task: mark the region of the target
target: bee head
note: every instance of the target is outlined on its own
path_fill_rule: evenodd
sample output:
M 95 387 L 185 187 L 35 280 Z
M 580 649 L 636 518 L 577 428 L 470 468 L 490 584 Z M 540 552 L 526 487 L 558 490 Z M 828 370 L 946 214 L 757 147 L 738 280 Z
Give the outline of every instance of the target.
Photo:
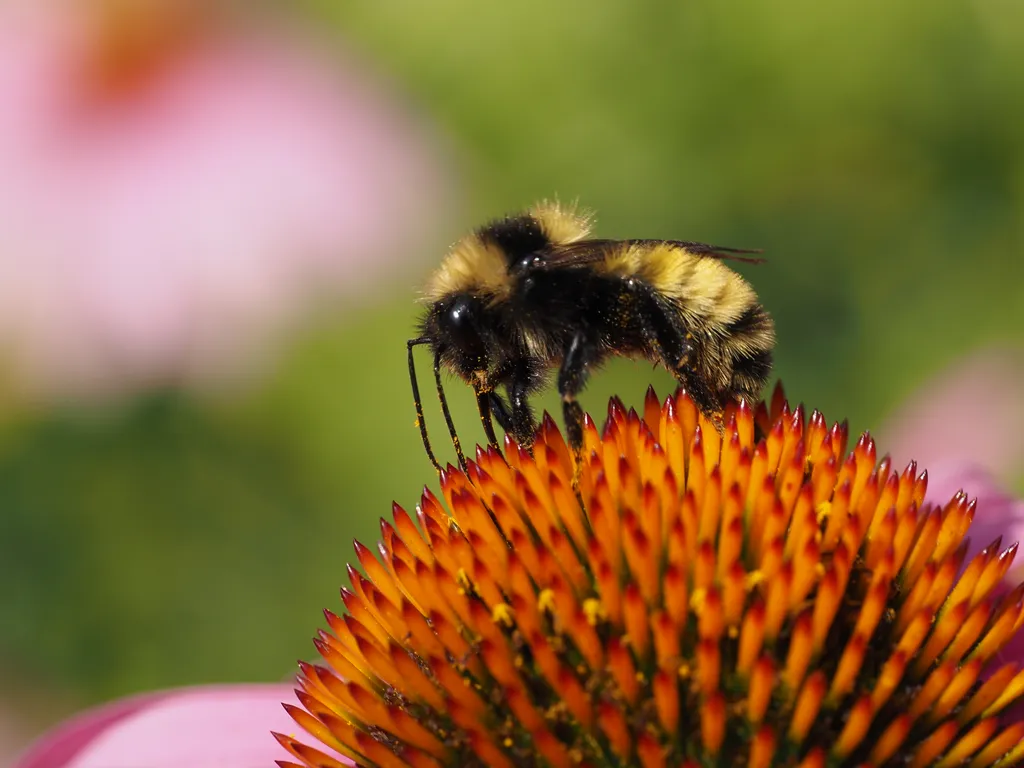
M 481 334 L 481 321 L 486 308 L 479 299 L 468 293 L 456 293 L 443 298 L 433 305 L 426 320 L 426 332 L 434 341 L 435 349 L 452 368 L 465 378 L 471 377 L 474 372 L 486 369 L 488 360 L 487 349 Z

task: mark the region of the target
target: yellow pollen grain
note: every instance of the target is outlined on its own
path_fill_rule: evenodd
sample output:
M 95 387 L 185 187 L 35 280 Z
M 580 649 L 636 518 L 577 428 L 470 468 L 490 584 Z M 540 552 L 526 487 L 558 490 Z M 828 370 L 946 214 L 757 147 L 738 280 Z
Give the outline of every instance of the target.
M 694 590 L 691 596 L 691 605 L 695 614 L 701 613 L 705 607 L 707 595 L 707 590 L 703 588 L 699 588 Z
M 555 597 L 554 592 L 551 588 L 546 588 L 539 593 L 537 597 L 537 606 L 540 611 L 548 613 L 553 613 L 555 609 Z
M 820 524 L 830 517 L 832 506 L 831 501 L 822 501 L 815 509 L 817 520 Z
M 600 622 L 607 618 L 607 614 L 601 601 L 596 598 L 589 598 L 584 600 L 582 608 L 587 621 L 591 626 L 595 626 Z
M 509 628 L 514 625 L 514 612 L 511 606 L 506 603 L 499 603 L 494 608 L 492 612 L 492 620 L 495 624 L 499 624 Z

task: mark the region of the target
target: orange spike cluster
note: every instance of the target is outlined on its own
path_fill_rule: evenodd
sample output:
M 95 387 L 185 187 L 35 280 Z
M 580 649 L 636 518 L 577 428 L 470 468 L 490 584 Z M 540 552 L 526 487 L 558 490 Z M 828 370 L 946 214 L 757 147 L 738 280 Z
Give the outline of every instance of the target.
M 300 665 L 298 706 L 285 705 L 299 726 L 320 743 L 362 766 L 669 766 L 1014 765 L 1024 760 L 1024 723 L 1006 721 L 1006 710 L 1024 696 L 1024 670 L 997 661 L 1001 648 L 1024 626 L 1024 587 L 1004 595 L 997 589 L 1017 550 L 996 542 L 965 563 L 966 538 L 976 506 L 961 492 L 941 508 L 924 504 L 927 479 L 913 464 L 898 473 L 865 434 L 847 454 L 847 428 L 788 405 L 779 388 L 769 403 L 729 407 L 721 434 L 682 391 L 661 404 L 650 391 L 641 416 L 612 401 L 603 431 L 585 419 L 585 448 L 579 468 L 551 419 L 544 419 L 531 455 L 507 438 L 504 453 L 480 449 L 466 474 L 451 469 L 440 478 L 444 504 L 427 489 L 413 514 L 396 505 L 376 553 L 357 543 L 356 554 L 366 576 L 350 568 L 351 590 L 342 590 L 348 615 L 326 614 L 330 629 L 314 641 L 325 663 Z M 290 736 L 276 735 L 300 766 L 336 766 L 336 760 Z

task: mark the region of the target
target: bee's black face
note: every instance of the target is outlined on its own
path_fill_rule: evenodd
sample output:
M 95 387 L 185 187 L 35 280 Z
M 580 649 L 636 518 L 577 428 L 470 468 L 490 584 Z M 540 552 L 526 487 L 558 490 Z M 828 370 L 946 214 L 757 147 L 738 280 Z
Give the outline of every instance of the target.
M 457 295 L 436 306 L 434 318 L 439 346 L 447 351 L 454 366 L 465 374 L 487 368 L 486 346 L 479 332 L 480 315 L 483 310 L 478 301 L 467 295 Z

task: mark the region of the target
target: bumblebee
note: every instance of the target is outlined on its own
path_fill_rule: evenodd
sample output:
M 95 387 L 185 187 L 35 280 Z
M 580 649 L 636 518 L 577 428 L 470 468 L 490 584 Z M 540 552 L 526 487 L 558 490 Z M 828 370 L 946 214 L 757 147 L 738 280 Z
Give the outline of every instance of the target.
M 696 242 L 646 239 L 616 240 L 591 238 L 592 217 L 547 201 L 523 213 L 492 221 L 455 243 L 427 284 L 419 336 L 408 341 L 409 370 L 419 428 L 428 458 L 441 471 L 428 439 L 413 358 L 413 348 L 425 344 L 433 353 L 435 381 L 442 408 L 461 466 L 467 466 L 441 385 L 445 368 L 472 386 L 487 441 L 497 448 L 493 419 L 522 446 L 530 448 L 537 425 L 528 399 L 557 367 L 557 389 L 561 396 L 568 441 L 578 458 L 583 446 L 583 414 L 577 398 L 592 371 L 611 355 L 648 359 L 669 369 L 703 412 L 721 426 L 724 406 L 733 399 L 757 397 L 770 374 L 775 337 L 774 324 L 747 281 L 723 263 L 726 258 L 759 263 L 750 250 L 719 247 Z

